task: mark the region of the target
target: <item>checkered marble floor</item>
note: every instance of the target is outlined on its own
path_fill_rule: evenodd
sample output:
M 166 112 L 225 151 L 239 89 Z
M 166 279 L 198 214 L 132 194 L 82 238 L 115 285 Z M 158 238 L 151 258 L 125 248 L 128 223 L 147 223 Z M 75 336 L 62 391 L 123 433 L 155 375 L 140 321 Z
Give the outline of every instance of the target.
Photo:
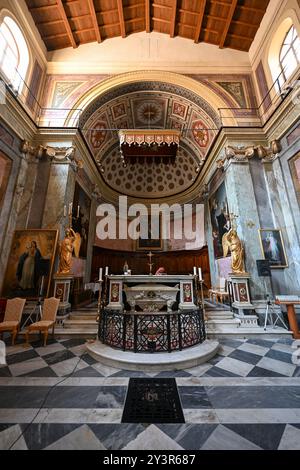
M 84 339 L 50 340 L 46 348 L 38 341 L 25 348 L 23 343 L 7 347 L 7 366 L 0 368 L 0 449 L 81 449 L 116 450 L 120 449 L 173 450 L 217 450 L 300 449 L 300 368 L 292 362 L 293 342 L 289 339 L 274 340 L 260 339 L 237 340 L 233 339 L 220 340 L 221 347 L 217 356 L 207 363 L 192 369 L 174 372 L 146 373 L 114 369 L 96 362 L 86 351 Z M 175 377 L 181 400 L 186 424 L 123 424 L 121 420 L 129 377 Z

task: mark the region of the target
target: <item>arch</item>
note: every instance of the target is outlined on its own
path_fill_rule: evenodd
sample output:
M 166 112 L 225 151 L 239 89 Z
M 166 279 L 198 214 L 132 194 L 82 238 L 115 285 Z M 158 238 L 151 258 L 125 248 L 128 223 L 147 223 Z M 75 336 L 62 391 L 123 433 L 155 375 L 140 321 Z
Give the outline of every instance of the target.
M 276 29 L 276 32 L 272 38 L 271 41 L 268 52 L 268 63 L 271 75 L 274 82 L 281 76 L 279 80 L 281 86 L 285 83 L 285 78 L 282 74 L 282 67 L 280 61 L 280 56 L 282 47 L 285 39 L 288 33 L 292 26 L 294 26 L 299 35 L 299 29 L 298 22 L 296 21 L 292 10 L 287 13 L 286 18 L 282 21 Z
M 7 9 L 1 9 L 0 14 L 0 68 L 15 89 L 19 91 L 22 89 L 30 68 L 31 58 L 30 49 L 24 34 L 18 22 L 12 14 Z
M 219 108 L 228 108 L 228 104 L 216 93 L 203 84 L 189 77 L 172 72 L 156 71 L 135 71 L 114 76 L 107 79 L 98 84 L 86 93 L 79 99 L 74 107 L 75 109 L 71 111 L 67 117 L 65 125 L 70 126 L 78 120 L 78 109 L 85 110 L 90 106 L 95 99 L 121 86 L 141 82 L 159 82 L 184 88 L 196 95 L 209 104 L 217 114 Z M 236 126 L 237 122 L 232 112 L 228 110 L 228 119 L 225 125 Z

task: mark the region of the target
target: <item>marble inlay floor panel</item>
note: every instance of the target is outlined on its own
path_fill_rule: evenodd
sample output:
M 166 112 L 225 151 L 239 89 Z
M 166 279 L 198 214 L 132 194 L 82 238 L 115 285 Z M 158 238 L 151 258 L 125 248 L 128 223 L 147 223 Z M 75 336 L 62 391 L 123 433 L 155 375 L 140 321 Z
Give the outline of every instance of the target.
M 99 363 L 86 352 L 84 338 L 57 341 L 50 339 L 45 349 L 39 340 L 25 347 L 21 340 L 12 348 L 7 340 L 7 366 L 0 367 L 0 449 L 27 450 L 50 449 L 136 450 L 140 449 L 153 450 L 275 450 L 300 450 L 300 364 L 293 363 L 293 340 L 286 338 L 272 341 L 264 338 L 243 340 L 231 339 L 222 339 L 218 355 L 204 365 L 182 371 L 148 373 L 116 369 Z M 185 424 L 121 424 L 129 377 L 175 377 L 185 418 Z

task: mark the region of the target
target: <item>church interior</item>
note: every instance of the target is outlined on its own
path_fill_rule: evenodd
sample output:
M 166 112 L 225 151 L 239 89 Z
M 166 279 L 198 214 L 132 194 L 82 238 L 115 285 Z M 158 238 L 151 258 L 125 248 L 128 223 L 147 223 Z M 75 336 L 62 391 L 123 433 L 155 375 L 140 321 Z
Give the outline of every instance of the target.
M 0 450 L 89 450 L 112 451 L 163 450 L 176 452 L 210 450 L 300 450 L 300 0 L 0 0 Z

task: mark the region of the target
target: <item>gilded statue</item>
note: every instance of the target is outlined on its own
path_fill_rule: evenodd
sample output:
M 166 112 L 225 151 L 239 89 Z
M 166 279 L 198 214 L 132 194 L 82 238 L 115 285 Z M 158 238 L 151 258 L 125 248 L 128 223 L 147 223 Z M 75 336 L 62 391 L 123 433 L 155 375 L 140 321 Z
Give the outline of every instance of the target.
M 74 232 L 73 228 L 67 228 L 65 231 L 65 237 L 60 244 L 59 257 L 59 263 L 58 274 L 69 274 L 71 270 L 73 250 L 75 254 L 78 258 L 79 254 L 80 246 L 81 242 L 81 238 L 79 234 Z
M 230 250 L 231 253 L 231 262 L 232 272 L 235 274 L 245 274 L 244 253 L 244 248 L 242 243 L 238 236 L 235 228 L 232 228 L 229 232 L 224 234 L 222 239 L 222 243 L 224 255 L 225 258 Z

